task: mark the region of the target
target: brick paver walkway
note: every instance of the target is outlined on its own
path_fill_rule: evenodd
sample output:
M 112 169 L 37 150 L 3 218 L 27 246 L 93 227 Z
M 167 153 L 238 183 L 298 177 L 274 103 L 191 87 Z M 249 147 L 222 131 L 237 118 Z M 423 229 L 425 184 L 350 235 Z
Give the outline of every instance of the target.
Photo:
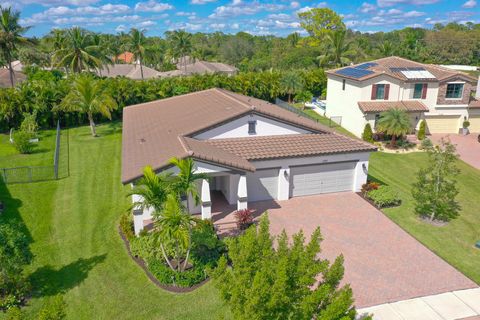
M 354 293 L 357 307 L 364 307 L 451 291 L 477 287 L 474 283 L 429 250 L 404 231 L 379 211 L 356 194 L 349 192 L 294 198 L 286 201 L 267 201 L 251 203 L 250 208 L 255 209 L 257 217 L 266 210 L 268 210 L 271 223 L 271 233 L 278 234 L 284 228 L 290 235 L 302 229 L 307 236 L 319 225 L 324 239 L 322 245 L 322 256 L 332 260 L 340 254 L 344 254 L 346 271 L 344 282 L 350 283 Z M 223 198 L 217 196 L 212 199 L 213 219 L 220 235 L 234 234 L 235 227 L 233 213 L 235 206 L 228 206 Z
M 477 139 L 478 139 L 478 134 L 470 134 L 465 136 L 456 134 L 434 134 L 429 137 L 434 143 L 438 143 L 442 137 L 450 140 L 457 148 L 457 152 L 462 160 L 474 167 L 480 170 L 480 144 Z

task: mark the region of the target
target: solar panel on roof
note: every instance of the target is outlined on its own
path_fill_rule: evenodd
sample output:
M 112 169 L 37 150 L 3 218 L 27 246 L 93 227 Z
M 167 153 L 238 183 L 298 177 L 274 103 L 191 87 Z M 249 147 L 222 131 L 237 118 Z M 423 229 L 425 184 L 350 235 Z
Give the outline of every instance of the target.
M 362 69 L 350 67 L 348 67 L 336 71 L 335 73 L 346 76 L 354 78 L 360 78 L 374 73 L 373 71 Z
M 363 69 L 367 69 L 373 66 L 377 66 L 379 64 L 372 62 L 367 62 L 369 63 L 365 63 L 357 66 L 354 68 Z
M 421 71 L 426 69 L 422 67 L 391 67 L 390 70 L 392 72 L 413 71 Z

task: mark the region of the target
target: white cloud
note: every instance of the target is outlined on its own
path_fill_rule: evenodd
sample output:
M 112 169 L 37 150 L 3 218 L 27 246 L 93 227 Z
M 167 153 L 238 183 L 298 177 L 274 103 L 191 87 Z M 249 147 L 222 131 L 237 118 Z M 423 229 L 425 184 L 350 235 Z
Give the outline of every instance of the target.
M 425 5 L 432 4 L 439 2 L 441 0 L 377 0 L 377 5 L 380 7 L 387 7 L 394 6 L 400 4 Z
M 212 23 L 214 24 L 210 24 L 210 28 L 215 29 L 224 29 L 226 26 L 226 24 L 222 23 Z
M 232 4 L 217 7 L 211 15 L 209 15 L 209 18 L 222 18 L 235 16 L 248 15 L 252 15 L 262 11 L 277 11 L 285 9 L 285 5 L 277 4 L 269 4 L 261 3 L 256 1 L 250 2 L 244 2 L 240 0 L 233 0 Z
M 178 13 L 177 11 L 175 15 L 180 16 L 193 16 L 197 14 L 194 12 L 189 12 L 179 11 Z
M 378 8 L 375 5 L 365 2 L 360 6 L 359 11 L 363 13 L 367 13 L 375 11 Z
M 233 23 L 233 24 L 229 26 L 233 29 L 239 29 L 240 27 L 239 23 Z
M 290 4 L 290 8 L 295 9 L 300 7 L 300 3 L 297 1 L 292 1 Z
M 151 20 L 146 20 L 148 21 L 144 21 L 137 24 L 138 27 L 142 28 L 146 28 L 157 24 L 157 23 Z
M 127 30 L 127 27 L 125 25 L 121 24 L 119 25 L 115 28 L 116 33 L 117 32 L 123 32 Z
M 464 8 L 473 8 L 477 5 L 477 1 L 475 0 L 468 0 L 470 1 L 466 1 L 462 6 Z
M 37 4 L 45 6 L 52 6 L 65 5 L 82 6 L 86 6 L 94 4 L 100 1 L 101 0 L 20 0 L 19 2 L 23 4 Z
M 321 2 L 316 5 L 317 6 L 309 7 L 311 6 L 306 6 L 301 8 L 296 11 L 297 15 L 299 13 L 305 12 L 311 10 L 315 8 L 322 8 L 327 7 L 327 3 L 325 2 Z
M 167 10 L 173 9 L 173 6 L 167 3 L 161 3 L 157 2 L 154 0 L 150 0 L 146 2 L 139 2 L 135 5 L 135 9 L 136 11 L 145 12 L 161 12 Z
M 413 10 L 414 11 L 409 11 L 404 14 L 403 16 L 409 18 L 414 17 L 418 17 L 423 16 L 426 14 L 423 12 L 421 12 Z
M 191 0 L 191 2 L 189 3 L 196 5 L 202 5 L 210 2 L 214 2 L 217 0 Z

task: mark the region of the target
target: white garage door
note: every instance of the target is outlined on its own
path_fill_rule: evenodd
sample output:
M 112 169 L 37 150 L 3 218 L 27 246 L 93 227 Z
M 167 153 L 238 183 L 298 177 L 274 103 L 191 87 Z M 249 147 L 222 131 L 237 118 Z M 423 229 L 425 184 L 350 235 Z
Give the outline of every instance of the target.
M 258 170 L 253 173 L 247 173 L 247 185 L 248 201 L 257 201 L 266 200 L 277 199 L 278 187 L 278 179 L 279 169 L 265 169 L 261 170 Z
M 338 163 L 314 165 L 297 167 L 292 167 L 291 172 L 290 195 L 294 197 L 324 193 L 348 191 L 353 189 L 354 171 L 356 162 L 344 162 L 342 163 Z
M 480 116 L 470 116 L 469 118 L 470 126 L 469 128 L 470 132 L 475 133 L 480 133 Z
M 425 118 L 427 124 L 428 132 L 431 133 L 458 133 L 459 129 L 459 122 L 460 116 L 456 115 L 453 116 L 449 115 L 445 115 L 443 116 L 430 116 Z

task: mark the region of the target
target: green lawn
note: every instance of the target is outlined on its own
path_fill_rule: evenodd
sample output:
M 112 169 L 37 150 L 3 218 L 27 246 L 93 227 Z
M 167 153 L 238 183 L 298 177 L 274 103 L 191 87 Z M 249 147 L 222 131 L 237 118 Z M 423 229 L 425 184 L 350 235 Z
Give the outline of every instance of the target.
M 414 213 L 414 206 L 411 194 L 411 184 L 415 181 L 418 168 L 426 166 L 427 155 L 423 153 L 413 153 L 402 155 L 381 153 L 377 152 L 371 156 L 369 171 L 370 177 L 381 182 L 392 186 L 400 193 L 403 203 L 400 207 L 385 209 L 386 215 L 441 257 L 454 266 L 477 283 L 480 284 L 480 249 L 475 248 L 474 243 L 480 240 L 480 171 L 460 161 L 458 163 L 461 173 L 458 178 L 458 185 L 460 192 L 457 199 L 462 207 L 459 217 L 443 227 L 433 226 L 420 221 Z
M 70 130 L 70 176 L 57 181 L 26 184 L 0 185 L 0 199 L 6 203 L 7 210 L 0 220 L 16 220 L 32 239 L 31 247 L 35 257 L 34 263 L 27 270 L 35 287 L 42 289 L 35 292 L 25 312 L 31 316 L 40 308 L 44 297 L 63 292 L 67 305 L 68 319 L 208 319 L 229 318 L 229 313 L 222 305 L 218 294 L 211 282 L 189 294 L 174 294 L 163 291 L 152 284 L 141 270 L 128 256 L 117 231 L 118 219 L 128 208 L 129 204 L 126 194 L 127 187 L 120 184 L 121 139 L 120 123 L 98 126 L 99 138 L 91 138 L 88 126 Z M 459 196 L 463 209 L 460 217 L 445 227 L 435 227 L 422 223 L 414 216 L 409 186 L 415 179 L 416 168 L 425 164 L 426 160 L 425 154 L 400 155 L 377 153 L 372 155 L 370 171 L 372 177 L 398 189 L 404 201 L 401 207 L 386 210 L 386 214 L 437 253 L 480 284 L 480 250 L 473 248 L 474 241 L 480 240 L 480 220 L 478 208 L 480 172 L 461 162 L 460 167 L 462 171 L 459 186 L 462 192 Z M 2 137 L 0 148 L 0 167 L 35 162 L 42 153 L 25 156 L 16 154 Z
M 120 124 L 99 126 L 100 138 L 91 138 L 88 126 L 72 129 L 70 133 L 70 177 L 55 181 L 28 184 L 0 185 L 0 198 L 7 206 L 6 213 L 0 216 L 0 220 L 15 220 L 24 226 L 32 241 L 31 247 L 35 257 L 33 265 L 28 269 L 34 286 L 43 290 L 35 293 L 26 310 L 30 317 L 41 307 L 44 297 L 58 293 L 64 293 L 67 304 L 68 319 L 207 319 L 218 318 L 228 314 L 211 282 L 190 294 L 172 294 L 159 289 L 150 282 L 142 271 L 128 256 L 117 231 L 118 218 L 128 207 L 128 200 L 125 195 L 126 188 L 120 182 L 121 140 Z M 16 161 L 25 163 L 27 157 L 37 162 L 37 155 L 17 156 L 2 139 L 0 162 L 0 167 L 17 165 Z

